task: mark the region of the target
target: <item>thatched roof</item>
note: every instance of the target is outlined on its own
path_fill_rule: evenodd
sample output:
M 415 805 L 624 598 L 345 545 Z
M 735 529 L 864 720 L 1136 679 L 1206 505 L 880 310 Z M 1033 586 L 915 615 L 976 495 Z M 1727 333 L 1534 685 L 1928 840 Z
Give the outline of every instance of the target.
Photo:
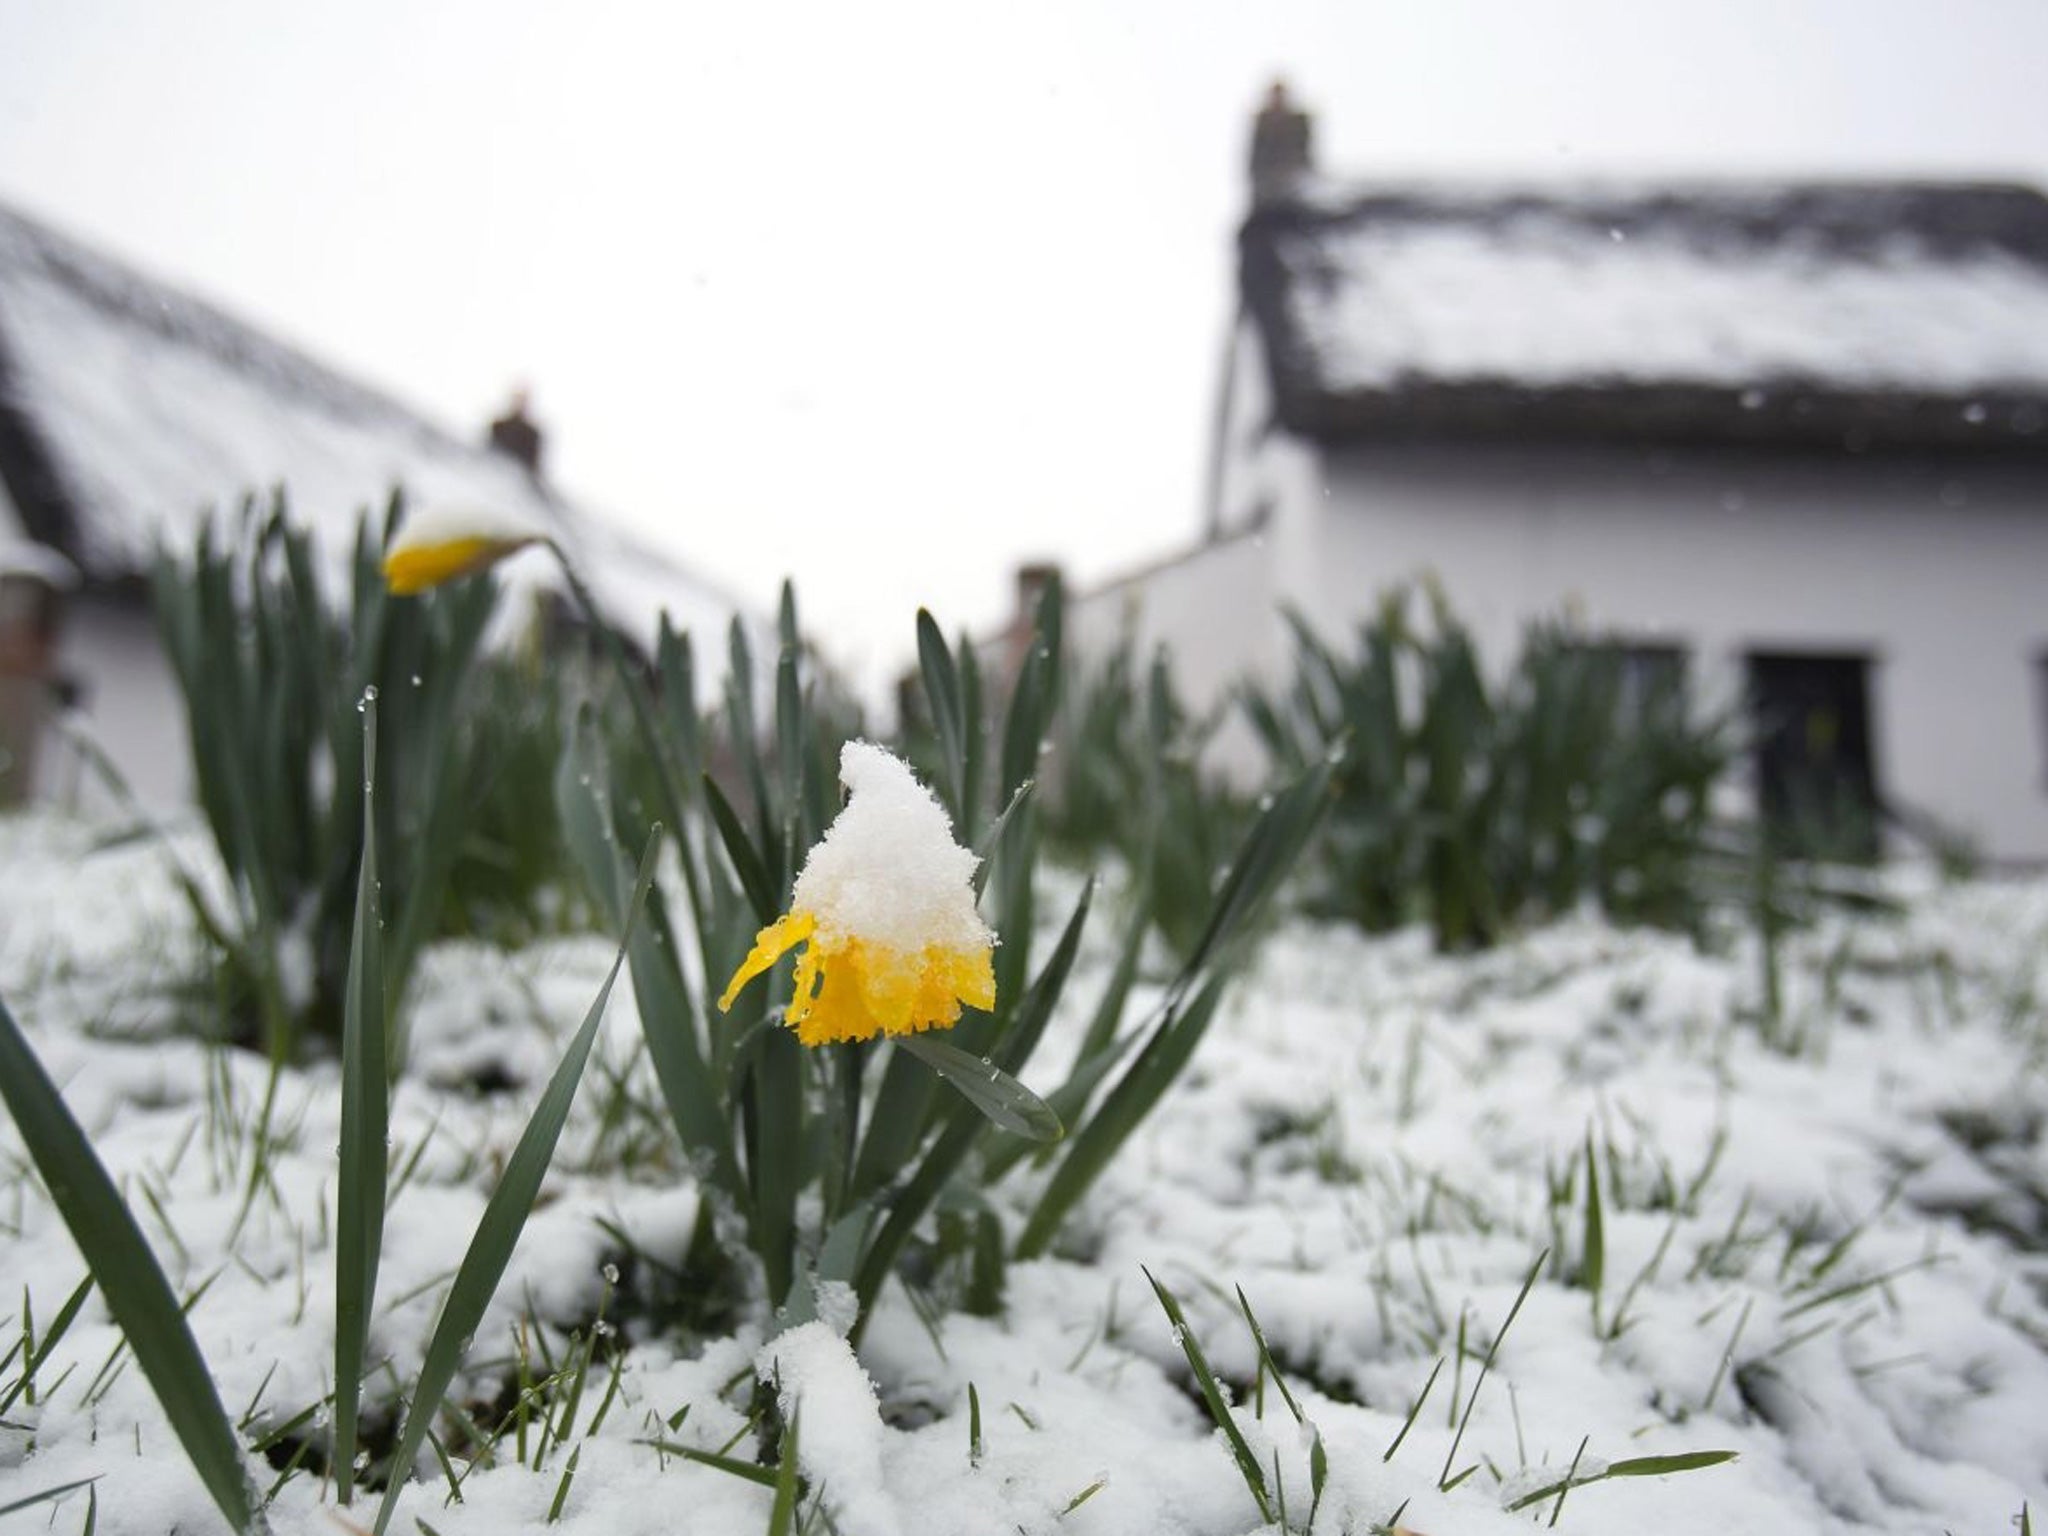
M 69 558 L 91 588 L 133 588 L 160 540 L 182 546 L 204 518 L 234 512 L 246 497 L 285 487 L 293 516 L 311 528 L 336 571 L 352 549 L 357 518 L 365 508 L 380 512 L 395 486 L 416 503 L 457 502 L 497 508 L 558 535 L 577 557 L 610 616 L 644 641 L 665 607 L 678 626 L 720 632 L 737 607 L 726 593 L 612 525 L 566 502 L 507 455 L 454 437 L 405 406 L 221 311 L 18 213 L 0 206 L 0 525 L 13 520 L 18 533 Z M 509 583 L 550 585 L 558 579 L 548 561 L 530 556 L 506 569 Z
M 1875 449 L 1932 448 L 2048 454 L 2048 198 L 2019 186 L 1846 183 L 1556 189 L 1338 186 L 1309 179 L 1290 197 L 1257 206 L 1241 230 L 1242 296 L 1265 344 L 1279 426 L 1318 440 L 1595 439 Z

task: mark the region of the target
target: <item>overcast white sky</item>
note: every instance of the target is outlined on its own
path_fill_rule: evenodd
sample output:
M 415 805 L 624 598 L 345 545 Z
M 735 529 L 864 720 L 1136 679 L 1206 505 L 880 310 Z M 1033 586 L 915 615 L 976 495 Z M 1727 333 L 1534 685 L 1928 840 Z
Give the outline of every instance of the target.
M 661 6 L 363 0 L 307 7 L 268 0 L 0 0 L 0 197 L 220 302 L 465 433 L 478 430 L 518 379 L 531 382 L 557 483 L 765 607 L 790 572 L 816 629 L 867 677 L 911 655 L 914 607 L 978 627 L 1002 617 L 1018 560 L 1055 557 L 1083 583 L 1193 539 L 1215 370 L 1227 315 L 1248 113 L 1276 71 L 1316 113 L 1321 163 L 1349 175 L 1433 172 L 1568 178 L 1611 172 L 1992 173 L 2048 182 L 2048 4 L 2040 0 L 1445 0 L 971 4 L 961 0 Z

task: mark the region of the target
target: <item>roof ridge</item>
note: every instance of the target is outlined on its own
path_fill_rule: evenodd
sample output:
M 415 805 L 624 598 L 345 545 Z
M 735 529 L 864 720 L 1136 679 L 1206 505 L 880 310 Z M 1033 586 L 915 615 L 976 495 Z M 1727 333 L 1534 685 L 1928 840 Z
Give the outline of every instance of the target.
M 485 453 L 487 449 L 466 441 L 386 390 L 357 379 L 172 280 L 163 278 L 0 201 L 0 273 L 11 267 L 32 271 L 121 322 L 145 328 L 166 339 L 200 350 L 239 372 L 353 418 L 379 421 L 437 449 Z
M 1710 183 L 1308 183 L 1255 209 L 1241 230 L 1241 294 L 1261 333 L 1280 422 L 1310 437 L 1575 436 L 1978 451 L 2048 452 L 2048 196 L 2019 183 L 1729 179 Z
M 1840 255 L 1869 250 L 1904 237 L 1946 257 L 1995 250 L 2048 268 L 2048 195 L 2026 183 L 2010 180 L 1700 178 L 1654 181 L 1637 178 L 1557 180 L 1345 180 L 1323 177 L 1300 183 L 1293 197 L 1256 206 L 1245 222 L 1245 234 L 1380 222 L 1502 224 L 1517 218 L 1542 217 L 1568 223 L 1605 224 L 1621 234 L 1688 235 L 1710 231 L 1723 242 L 1735 236 L 1756 245 L 1799 239 Z

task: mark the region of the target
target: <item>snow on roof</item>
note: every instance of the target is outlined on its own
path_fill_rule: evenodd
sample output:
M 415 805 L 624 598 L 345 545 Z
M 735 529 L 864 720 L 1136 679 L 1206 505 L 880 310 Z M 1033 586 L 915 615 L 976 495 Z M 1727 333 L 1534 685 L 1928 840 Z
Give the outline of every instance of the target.
M 1960 391 L 2048 383 L 2048 276 L 2004 255 L 1929 264 L 1905 242 L 1871 261 L 1841 264 L 1808 250 L 1758 252 L 1699 248 L 1656 234 L 1631 243 L 1555 218 L 1530 218 L 1501 233 L 1455 226 L 1403 230 L 1363 227 L 1335 242 L 1334 260 L 1358 280 L 1294 290 L 1306 330 L 1322 337 L 1326 374 L 1338 387 L 1391 385 L 1411 372 L 1443 378 L 1516 379 L 1536 384 L 1615 378 L 1745 384 L 1764 378 Z
M 17 517 L 35 536 L 62 549 L 95 582 L 114 582 L 146 570 L 159 539 L 182 544 L 202 521 L 283 485 L 294 517 L 309 527 L 337 573 L 352 547 L 359 513 L 381 508 L 397 485 L 415 506 L 451 501 L 493 506 L 562 535 L 613 619 L 644 641 L 665 608 L 678 628 L 720 633 L 739 606 L 732 598 L 624 533 L 569 507 L 508 456 L 453 437 L 389 398 L 365 388 L 206 304 L 151 279 L 0 206 L 0 472 L 12 478 Z M 502 574 L 509 587 L 554 586 L 560 579 L 549 560 L 512 562 Z
M 17 536 L 0 526 L 0 577 L 27 576 L 52 589 L 67 591 L 76 586 L 79 579 L 77 569 L 64 555 L 47 545 Z M 6 510 L 4 490 L 0 490 L 0 511 Z
M 1266 332 L 1283 408 L 1333 427 L 1349 401 L 1354 425 L 1367 425 L 1372 404 L 1458 393 L 1498 410 L 1502 395 L 1578 394 L 1583 415 L 1626 416 L 1637 398 L 1659 397 L 1658 419 L 1794 399 L 1837 406 L 1820 414 L 1833 431 L 1846 401 L 1873 404 L 1876 416 L 1923 431 L 1945 414 L 1986 435 L 2042 435 L 2048 413 L 2048 201 L 2029 189 L 1985 186 L 1831 185 L 1569 190 L 1342 188 L 1313 183 L 1298 200 L 1255 211 L 1243 235 L 1246 300 Z M 1768 410 L 1743 435 L 1774 425 Z

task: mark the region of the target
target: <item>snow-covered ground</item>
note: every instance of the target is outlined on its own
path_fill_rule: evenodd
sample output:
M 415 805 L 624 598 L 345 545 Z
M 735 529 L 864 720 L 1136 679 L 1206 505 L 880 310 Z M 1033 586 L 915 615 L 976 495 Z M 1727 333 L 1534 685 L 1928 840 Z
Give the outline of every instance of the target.
M 568 1330 L 614 1316 L 563 1444 L 508 1438 L 452 1501 L 430 1462 L 391 1528 L 453 1536 L 543 1527 L 584 1536 L 766 1530 L 771 1491 L 652 1443 L 750 1455 L 745 1414 L 757 1378 L 801 1411 L 800 1461 L 833 1529 L 850 1536 L 1066 1531 L 1114 1536 L 1271 1530 L 1198 1398 L 1146 1270 L 1177 1295 L 1203 1351 L 1238 1392 L 1236 1420 L 1296 1529 L 1308 1528 L 1315 1434 L 1328 1461 L 1317 1534 L 1399 1524 L 1424 1533 L 1511 1531 L 1552 1520 L 1555 1494 L 1511 1515 L 1516 1499 L 1626 1459 L 1725 1449 L 1731 1464 L 1572 1488 L 1555 1523 L 1578 1532 L 2005 1531 L 2048 1481 L 2048 885 L 1921 887 L 1901 920 L 1835 918 L 1790 942 L 1775 1042 L 1758 1026 L 1758 958 L 1739 938 L 1710 956 L 1673 937 L 1569 923 L 1479 958 L 1437 958 L 1418 934 L 1377 941 L 1299 924 L 1277 931 L 1179 1086 L 1083 1208 L 1058 1257 L 1013 1269 L 1002 1316 L 925 1315 L 892 1291 L 855 1358 L 827 1324 L 686 1342 L 653 1334 L 632 1302 L 656 1262 L 679 1259 L 697 1199 L 646 1120 L 632 1000 L 622 987 L 541 1204 L 471 1356 L 467 1386 L 496 1396 L 519 1346 L 564 1358 Z M 336 1073 L 322 1066 L 285 1078 L 263 1185 L 233 1241 L 265 1079 L 261 1063 L 171 1034 L 199 955 L 161 843 L 96 848 L 89 829 L 38 817 L 0 821 L 0 989 L 115 1172 L 182 1295 L 229 1414 L 256 1438 L 314 1407 L 330 1388 Z M 370 1395 L 387 1405 L 414 1372 L 444 1286 L 543 1074 L 603 979 L 611 945 L 593 937 L 502 953 L 455 944 L 427 956 L 412 1006 L 413 1070 L 393 1106 L 393 1201 L 372 1346 L 391 1366 Z M 152 1397 L 94 1297 L 0 1423 L 0 1506 L 87 1477 L 107 1536 L 221 1528 Z M 0 1128 L 0 1356 L 20 1336 L 24 1304 L 45 1328 L 84 1271 L 9 1125 Z M 270 1508 L 279 1531 L 338 1531 L 318 1479 L 289 1477 Z M 85 1490 L 7 1518 L 27 1529 L 85 1530 Z M 1259 1375 L 1240 1287 L 1308 1424 Z M 1599 1286 L 1588 1285 L 1588 1144 L 1603 1218 Z M 1069 992 L 1078 1031 L 1107 955 L 1094 954 Z M 1542 1252 L 1550 1251 L 1485 1376 L 1481 1366 Z M 1058 1034 L 1030 1079 L 1057 1080 Z M 487 1095 L 461 1085 L 510 1077 L 526 1087 Z M 20 1354 L 0 1362 L 0 1397 L 20 1374 Z M 203 873 L 203 842 L 172 845 Z M 252 1456 L 259 1488 L 280 1473 Z

